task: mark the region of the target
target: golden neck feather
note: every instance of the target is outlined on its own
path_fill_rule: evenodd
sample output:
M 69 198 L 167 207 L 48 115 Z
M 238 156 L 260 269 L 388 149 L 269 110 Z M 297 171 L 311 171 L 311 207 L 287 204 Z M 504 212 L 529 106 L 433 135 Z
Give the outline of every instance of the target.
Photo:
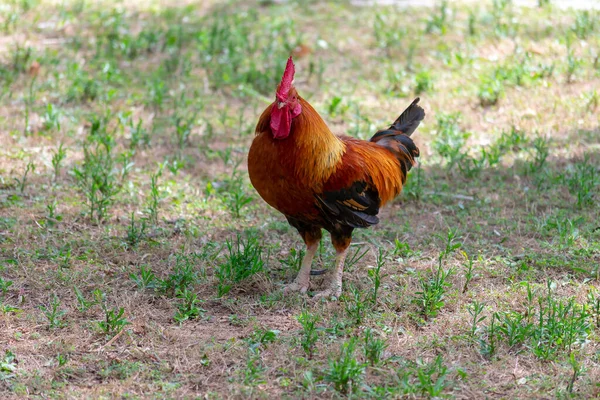
M 307 157 L 303 160 L 299 160 L 296 164 L 296 172 L 301 180 L 307 182 L 324 183 L 335 171 L 343 156 L 346 146 L 339 138 L 332 133 L 323 120 L 310 104 L 300 97 L 299 100 L 303 111 L 293 120 L 291 136 L 294 138 L 295 145 L 297 148 L 296 155 L 302 157 Z

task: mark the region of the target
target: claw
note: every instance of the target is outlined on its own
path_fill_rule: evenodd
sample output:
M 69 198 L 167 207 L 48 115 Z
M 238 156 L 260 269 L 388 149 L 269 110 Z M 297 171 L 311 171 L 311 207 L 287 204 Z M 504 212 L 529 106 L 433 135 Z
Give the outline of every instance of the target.
M 342 290 L 342 285 L 335 282 L 329 286 L 330 287 L 322 291 L 318 292 L 312 297 L 312 301 L 318 301 L 321 299 L 327 299 L 325 300 L 331 299 L 335 301 L 341 296 Z
M 299 283 L 295 281 L 290 284 L 285 286 L 283 289 L 283 293 L 286 294 L 290 294 L 294 292 L 298 292 L 302 294 L 304 294 L 308 291 L 309 285 L 309 283 L 303 284 Z
M 321 300 L 321 299 L 328 300 L 337 300 L 337 296 L 333 296 L 333 294 L 331 290 L 324 290 L 317 293 L 312 297 L 311 301 L 313 302 L 317 302 Z

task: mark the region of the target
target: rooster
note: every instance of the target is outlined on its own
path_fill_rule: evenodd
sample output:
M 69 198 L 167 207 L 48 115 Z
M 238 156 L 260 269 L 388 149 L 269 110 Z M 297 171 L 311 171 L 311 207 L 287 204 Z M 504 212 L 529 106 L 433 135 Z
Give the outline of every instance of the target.
M 291 226 L 297 229 L 307 247 L 299 272 L 295 280 L 285 288 L 285 292 L 298 291 L 305 294 L 309 288 L 312 262 L 322 237 L 322 229 L 329 231 L 336 253 L 335 266 L 326 280 L 324 290 L 315 294 L 314 298 L 340 297 L 342 290 L 343 267 L 354 229 L 372 226 L 379 222 L 377 215 L 381 207 L 400 193 L 406 181 L 408 171 L 415 165 L 420 152 L 410 137 L 424 117 L 426 112 L 418 105 L 419 97 L 411 104 L 388 129 L 378 131 L 369 141 L 359 140 L 351 137 L 334 135 L 314 108 L 298 94 L 293 84 L 295 67 L 290 56 L 280 83 L 277 88 L 275 101 L 266 108 L 260 117 L 256 129 L 256 134 L 248 154 L 248 169 L 251 183 L 265 201 L 284 215 Z

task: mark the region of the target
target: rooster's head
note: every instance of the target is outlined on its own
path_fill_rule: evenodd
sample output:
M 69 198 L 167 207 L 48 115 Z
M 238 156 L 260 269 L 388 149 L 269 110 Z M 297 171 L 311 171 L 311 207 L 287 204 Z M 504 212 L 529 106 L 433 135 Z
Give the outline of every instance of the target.
M 276 98 L 271 110 L 271 118 L 270 125 L 274 138 L 279 139 L 285 139 L 290 135 L 292 119 L 298 116 L 302 110 L 298 95 L 293 85 L 293 81 L 295 70 L 292 56 L 288 60 L 281 82 L 278 87 L 276 93 Z

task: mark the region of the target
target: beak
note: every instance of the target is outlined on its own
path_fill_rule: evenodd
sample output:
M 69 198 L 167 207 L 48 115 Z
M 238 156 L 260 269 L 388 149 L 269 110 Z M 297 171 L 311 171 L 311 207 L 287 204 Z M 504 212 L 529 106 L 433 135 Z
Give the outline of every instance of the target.
M 280 109 L 284 107 L 285 106 L 285 102 L 277 102 L 277 106 L 279 110 Z

